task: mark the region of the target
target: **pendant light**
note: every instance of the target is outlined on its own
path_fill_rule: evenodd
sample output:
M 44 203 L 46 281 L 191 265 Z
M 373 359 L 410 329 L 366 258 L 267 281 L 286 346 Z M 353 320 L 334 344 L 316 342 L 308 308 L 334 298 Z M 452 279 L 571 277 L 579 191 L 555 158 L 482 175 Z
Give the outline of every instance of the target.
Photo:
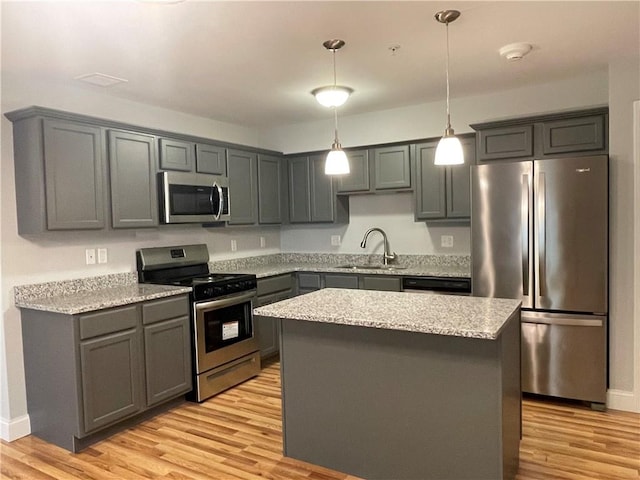
M 448 25 L 460 16 L 460 12 L 456 10 L 444 10 L 435 14 L 435 20 L 446 25 L 446 105 L 447 122 L 444 134 L 437 146 L 435 156 L 435 165 L 455 165 L 464 163 L 464 157 L 461 142 L 455 135 L 450 123 L 450 98 L 449 75 L 449 44 Z
M 338 87 L 336 81 L 336 51 L 345 45 L 344 40 L 335 39 L 324 41 L 323 46 L 333 53 L 333 67 L 334 79 L 333 86 L 330 90 L 325 87 L 317 89 L 312 92 L 321 104 L 326 105 L 319 98 L 320 89 L 326 92 L 333 92 L 333 96 L 329 95 L 332 101 L 327 101 L 326 106 L 332 107 L 334 111 L 334 141 L 325 161 L 325 175 L 341 175 L 350 173 L 350 169 L 348 159 L 340 144 L 338 137 L 338 126 L 337 107 L 343 104 L 353 90 L 347 87 Z M 344 92 L 347 92 L 345 96 Z

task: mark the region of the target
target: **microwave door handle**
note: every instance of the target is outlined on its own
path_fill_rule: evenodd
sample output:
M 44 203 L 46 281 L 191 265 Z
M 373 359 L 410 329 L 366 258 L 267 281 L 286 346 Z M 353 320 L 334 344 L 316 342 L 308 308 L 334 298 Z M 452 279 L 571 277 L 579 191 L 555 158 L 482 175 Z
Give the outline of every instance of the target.
M 218 220 L 224 210 L 224 199 L 222 187 L 216 183 L 214 183 L 214 187 L 217 191 L 219 200 L 218 205 L 218 210 L 215 216 L 216 220 Z
M 212 187 L 209 198 L 211 210 L 214 216 L 215 220 L 218 220 L 220 216 L 222 209 L 221 211 L 220 205 L 221 201 L 222 201 L 220 193 L 220 189 L 216 182 L 212 183 Z M 219 200 L 219 207 L 217 212 L 214 212 L 214 204 L 215 206 L 214 197 L 214 192 L 215 190 L 218 194 Z

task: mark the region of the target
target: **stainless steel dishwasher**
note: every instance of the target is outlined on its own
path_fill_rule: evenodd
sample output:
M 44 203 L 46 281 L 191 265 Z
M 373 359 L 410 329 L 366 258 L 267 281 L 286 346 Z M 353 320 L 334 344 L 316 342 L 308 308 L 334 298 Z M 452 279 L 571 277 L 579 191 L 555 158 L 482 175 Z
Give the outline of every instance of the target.
M 404 292 L 410 292 L 438 294 L 470 295 L 471 289 L 471 279 L 464 277 L 404 277 L 402 284 Z

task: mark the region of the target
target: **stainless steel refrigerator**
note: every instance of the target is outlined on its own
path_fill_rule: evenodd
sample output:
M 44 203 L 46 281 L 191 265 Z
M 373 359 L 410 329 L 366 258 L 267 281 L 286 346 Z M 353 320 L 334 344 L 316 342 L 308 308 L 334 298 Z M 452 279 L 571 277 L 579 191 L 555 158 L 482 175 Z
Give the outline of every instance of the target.
M 522 299 L 522 391 L 604 404 L 606 400 L 607 374 L 608 254 L 608 157 L 603 155 L 539 160 L 525 162 L 485 164 L 472 167 L 472 294 L 476 296 Z

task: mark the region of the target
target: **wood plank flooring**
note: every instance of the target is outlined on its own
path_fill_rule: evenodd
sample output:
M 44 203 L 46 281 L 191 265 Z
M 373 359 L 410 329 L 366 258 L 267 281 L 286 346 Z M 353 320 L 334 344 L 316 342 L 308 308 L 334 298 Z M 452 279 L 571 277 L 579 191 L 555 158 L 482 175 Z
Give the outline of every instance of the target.
M 267 479 L 357 480 L 352 476 L 284 457 L 282 451 L 279 363 L 273 362 L 264 369 L 261 375 L 202 404 L 186 403 L 97 444 L 78 454 L 73 454 L 31 436 L 9 443 L 0 441 L 0 479 L 169 479 L 177 480 L 198 479 L 208 480 Z M 523 435 L 519 473 L 516 480 L 561 479 L 569 480 L 588 479 L 616 480 L 621 479 L 640 479 L 640 415 L 614 411 L 595 412 L 584 406 L 525 399 L 523 410 Z

